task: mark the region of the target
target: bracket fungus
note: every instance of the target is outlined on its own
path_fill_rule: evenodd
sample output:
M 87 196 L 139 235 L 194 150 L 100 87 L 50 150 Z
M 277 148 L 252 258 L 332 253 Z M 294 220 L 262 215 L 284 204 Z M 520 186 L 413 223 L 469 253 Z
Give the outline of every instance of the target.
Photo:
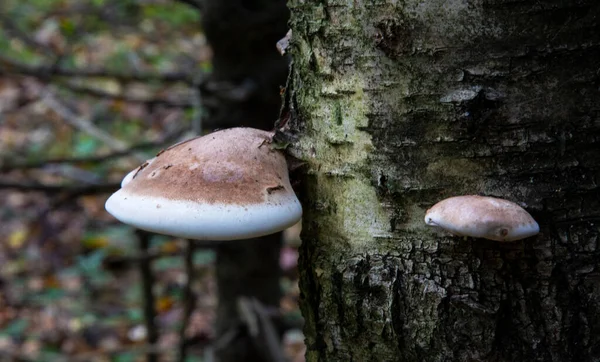
M 474 195 L 468 195 L 448 198 L 437 203 L 426 212 L 425 219 L 425 224 L 439 227 L 456 235 L 488 239 L 498 241 L 513 241 L 523 239 L 535 235 L 539 232 L 539 226 L 529 213 L 515 203 L 504 199 Z
M 301 218 L 302 208 L 290 184 L 285 156 L 271 147 L 272 133 L 250 128 L 231 128 L 181 142 L 166 149 L 125 176 L 120 189 L 107 200 L 105 209 L 120 221 L 144 230 L 198 240 L 232 240 L 258 237 L 280 231 L 294 224 Z

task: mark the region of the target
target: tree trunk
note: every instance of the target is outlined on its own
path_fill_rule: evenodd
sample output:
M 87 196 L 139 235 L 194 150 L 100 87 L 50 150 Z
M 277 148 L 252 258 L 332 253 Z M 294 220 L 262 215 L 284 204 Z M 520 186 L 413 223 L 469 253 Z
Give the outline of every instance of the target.
M 281 103 L 280 88 L 284 86 L 288 72 L 286 59 L 277 52 L 276 42 L 286 34 L 289 12 L 285 5 L 285 0 L 203 0 L 202 5 L 202 16 L 203 28 L 213 51 L 213 70 L 210 76 L 201 86 L 202 103 L 207 111 L 208 123 L 215 124 L 220 128 L 243 126 L 272 130 L 277 119 Z M 281 243 L 281 233 L 259 238 L 232 242 L 217 249 L 217 279 L 219 300 L 216 325 L 217 339 L 221 341 L 233 331 L 240 330 L 236 337 L 217 350 L 216 357 L 219 362 L 247 361 L 270 362 L 272 357 L 264 346 L 257 344 L 257 339 L 242 327 L 244 323 L 238 312 L 239 297 L 251 297 L 272 308 L 278 308 L 281 295 L 280 282 L 279 254 Z
M 290 84 L 291 127 L 298 137 L 288 150 L 305 163 L 301 173 L 304 220 L 300 261 L 302 301 L 309 361 L 598 361 L 600 357 L 600 251 L 598 247 L 600 218 L 600 3 L 596 0 L 563 1 L 555 0 L 531 1 L 478 0 L 336 1 L 296 0 L 289 4 L 292 14 L 294 72 Z M 423 221 L 426 209 L 443 198 L 465 194 L 489 195 L 516 201 L 526 208 L 540 224 L 541 234 L 515 243 L 456 237 L 429 228 Z

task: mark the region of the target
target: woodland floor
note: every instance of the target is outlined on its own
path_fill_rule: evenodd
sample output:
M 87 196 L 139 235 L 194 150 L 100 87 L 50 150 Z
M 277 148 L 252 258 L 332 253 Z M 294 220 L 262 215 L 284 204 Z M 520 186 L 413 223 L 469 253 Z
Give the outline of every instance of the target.
M 198 25 L 200 16 L 182 3 L 164 0 L 146 1 L 5 0 L 0 3 L 0 191 L 0 361 L 144 361 L 147 349 L 139 264 L 134 260 L 140 256 L 133 229 L 118 222 L 104 210 L 104 202 L 127 172 L 166 146 L 193 135 L 190 130 L 198 127 L 202 108 L 193 87 L 195 76 L 210 71 L 211 52 Z M 156 279 L 154 291 L 159 333 L 158 349 L 162 361 L 175 360 L 182 317 L 182 295 L 187 276 L 184 270 L 184 240 L 157 235 L 152 237 L 150 255 L 156 255 L 151 265 Z M 217 304 L 214 271 L 214 250 L 200 249 L 195 252 L 192 289 L 197 301 L 185 336 L 193 341 L 187 361 L 202 361 L 202 346 L 212 341 L 214 313 Z M 297 232 L 288 234 L 280 260 L 283 268 L 281 311 L 288 318 L 300 320 L 296 265 L 298 239 Z M 303 361 L 303 336 L 298 328 L 285 334 L 284 346 L 291 361 Z

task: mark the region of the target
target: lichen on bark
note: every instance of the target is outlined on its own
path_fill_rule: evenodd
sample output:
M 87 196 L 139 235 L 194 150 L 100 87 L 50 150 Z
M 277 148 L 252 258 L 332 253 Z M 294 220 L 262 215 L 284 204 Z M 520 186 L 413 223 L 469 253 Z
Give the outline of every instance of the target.
M 306 318 L 307 360 L 494 361 L 591 361 L 600 359 L 600 253 L 598 243 L 600 216 L 600 159 L 599 79 L 600 38 L 600 4 L 590 0 L 569 4 L 556 0 L 539 2 L 471 1 L 296 1 L 288 3 L 292 13 L 294 73 L 291 92 L 297 113 L 293 123 L 299 137 L 289 151 L 306 163 L 302 173 L 302 198 L 305 210 L 301 267 L 302 310 Z M 497 196 L 519 202 L 540 222 L 541 235 L 521 242 L 505 243 L 452 237 L 427 228 L 422 221 L 425 210 L 439 199 L 457 194 L 479 194 Z

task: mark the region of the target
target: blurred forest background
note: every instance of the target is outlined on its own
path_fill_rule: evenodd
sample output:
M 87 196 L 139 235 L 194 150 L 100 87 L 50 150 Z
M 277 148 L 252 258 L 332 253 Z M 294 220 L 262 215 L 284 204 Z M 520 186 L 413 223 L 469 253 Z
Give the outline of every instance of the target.
M 186 240 L 152 234 L 148 250 L 139 250 L 135 230 L 114 220 L 104 209 L 104 202 L 126 173 L 170 144 L 221 125 L 200 123 L 205 111 L 198 87 L 204 74 L 211 74 L 212 51 L 200 26 L 201 10 L 181 0 L 1 0 L 0 9 L 0 361 L 145 361 L 147 352 L 157 352 L 159 360 L 176 361 L 182 338 L 190 348 L 185 361 L 203 361 L 203 348 L 214 342 L 214 324 L 216 304 L 214 249 L 198 247 L 192 255 L 193 281 L 188 285 L 185 260 Z M 300 321 L 296 267 L 298 231 L 286 232 L 280 259 L 282 296 L 279 313 L 288 319 Z M 141 272 L 150 260 L 153 273 L 156 345 L 149 345 Z M 290 328 L 283 337 L 283 347 L 289 360 L 303 361 L 303 336 L 299 328 Z M 188 300 L 194 300 L 192 313 L 184 313 Z

